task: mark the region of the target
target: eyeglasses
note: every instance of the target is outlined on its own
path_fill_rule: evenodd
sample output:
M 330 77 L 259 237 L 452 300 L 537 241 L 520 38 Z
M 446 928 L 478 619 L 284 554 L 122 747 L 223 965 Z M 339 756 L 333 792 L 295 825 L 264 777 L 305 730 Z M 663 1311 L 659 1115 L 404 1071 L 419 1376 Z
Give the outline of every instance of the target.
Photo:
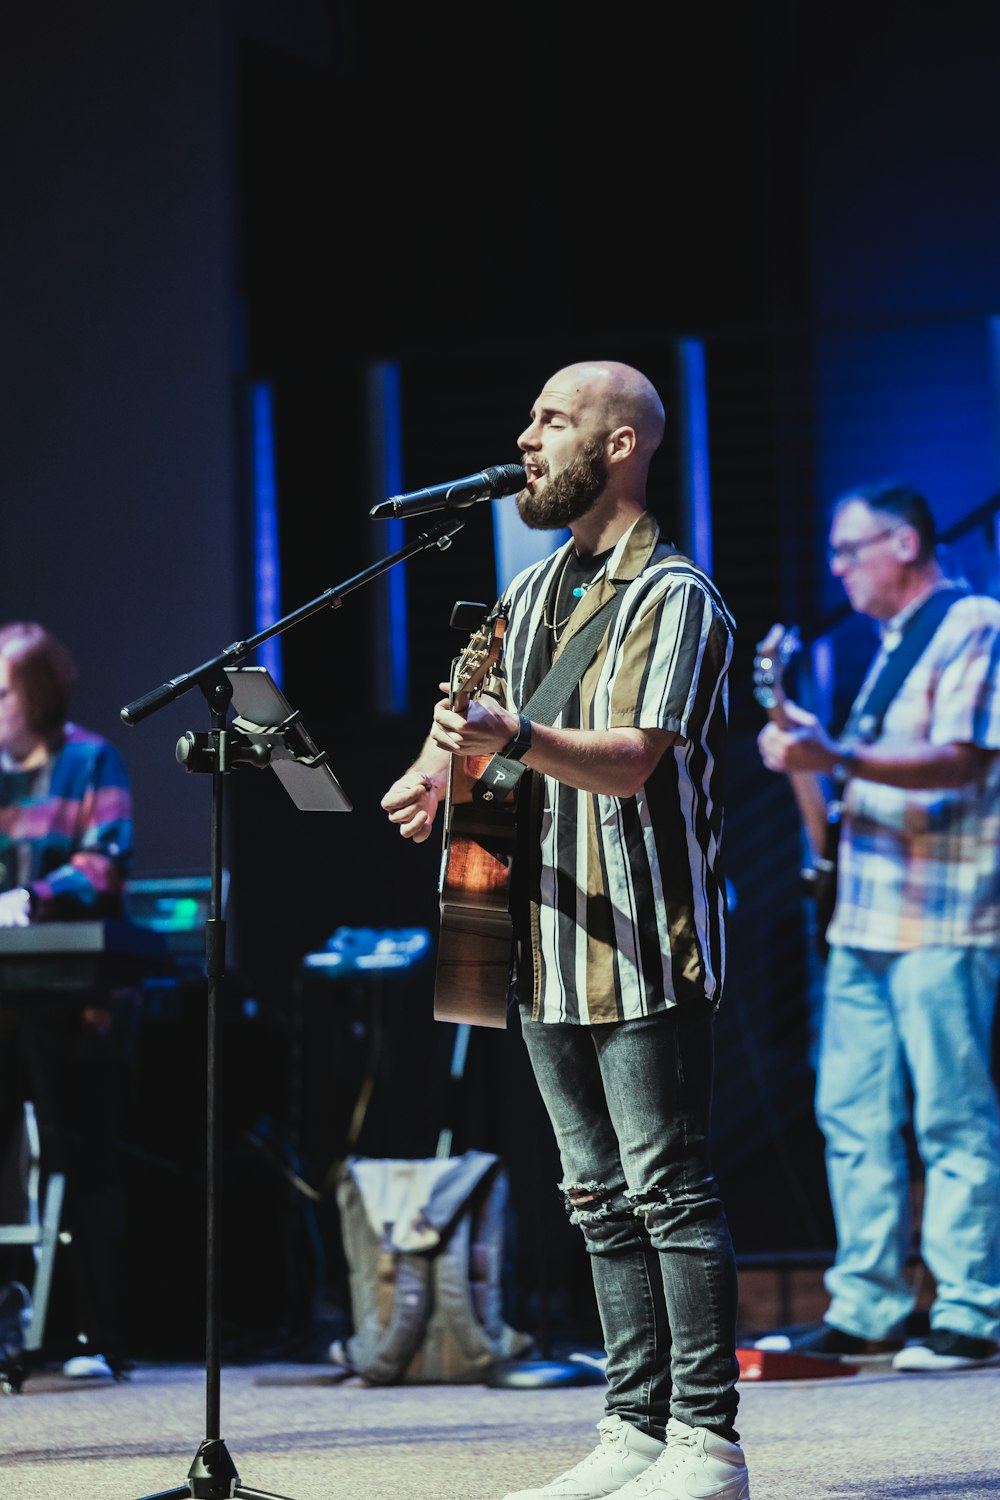
M 887 528 L 853 542 L 845 542 L 829 547 L 827 553 L 829 564 L 837 562 L 848 564 L 855 562 L 863 549 L 887 538 L 900 529 L 899 525 Z

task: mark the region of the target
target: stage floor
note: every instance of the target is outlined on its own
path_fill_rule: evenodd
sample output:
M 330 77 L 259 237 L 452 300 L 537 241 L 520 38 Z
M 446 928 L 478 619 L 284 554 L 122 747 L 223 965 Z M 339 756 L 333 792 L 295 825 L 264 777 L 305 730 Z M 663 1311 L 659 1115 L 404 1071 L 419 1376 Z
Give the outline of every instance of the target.
M 328 1366 L 281 1363 L 222 1368 L 220 1435 L 244 1487 L 267 1495 L 309 1500 L 500 1500 L 508 1491 L 543 1482 L 590 1450 L 603 1408 L 604 1384 L 516 1389 L 469 1385 L 366 1387 L 338 1380 Z M 841 1378 L 743 1380 L 739 1424 L 748 1460 L 753 1500 L 995 1500 L 1000 1493 L 1000 1449 L 996 1437 L 1000 1394 L 1000 1366 L 947 1374 L 913 1375 L 875 1366 Z M 0 1494 L 4 1500 L 136 1500 L 182 1488 L 206 1430 L 206 1378 L 201 1367 L 145 1364 L 123 1381 L 69 1381 L 58 1372 L 34 1371 L 19 1393 L 0 1397 Z

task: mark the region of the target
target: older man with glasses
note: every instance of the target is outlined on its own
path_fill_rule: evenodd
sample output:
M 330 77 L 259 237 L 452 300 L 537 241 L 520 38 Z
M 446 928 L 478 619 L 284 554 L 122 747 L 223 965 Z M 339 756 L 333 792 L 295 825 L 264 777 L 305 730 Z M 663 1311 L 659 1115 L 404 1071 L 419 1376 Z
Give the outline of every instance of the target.
M 828 556 L 854 610 L 879 622 L 881 643 L 838 741 L 796 704 L 784 704 L 785 723 L 769 722 L 758 738 L 767 768 L 840 788 L 841 817 L 815 1095 L 837 1234 L 836 1258 L 825 1279 L 830 1303 L 820 1326 L 791 1342 L 795 1350 L 851 1360 L 888 1357 L 899 1371 L 954 1370 L 1000 1358 L 1000 1112 L 992 1062 L 992 1039 L 1000 970 L 1000 602 L 947 579 L 938 561 L 933 515 L 924 497 L 903 484 L 854 489 L 836 503 Z M 918 1291 L 909 1263 L 912 1245 L 911 1165 L 924 1177 L 919 1256 L 934 1281 L 928 1332 L 907 1342 Z

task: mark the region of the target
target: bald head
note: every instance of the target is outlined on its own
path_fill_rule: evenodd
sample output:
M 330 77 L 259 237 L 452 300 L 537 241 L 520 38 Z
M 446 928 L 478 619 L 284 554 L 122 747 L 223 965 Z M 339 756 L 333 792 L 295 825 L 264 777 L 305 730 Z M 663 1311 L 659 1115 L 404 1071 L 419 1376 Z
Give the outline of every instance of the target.
M 530 423 L 517 440 L 524 457 L 527 485 L 518 498 L 518 510 L 525 523 L 543 530 L 566 526 L 572 528 L 578 545 L 592 552 L 611 545 L 646 507 L 646 487 L 650 462 L 663 437 L 665 421 L 662 403 L 651 382 L 636 369 L 615 361 L 583 361 L 563 367 L 548 379 L 532 409 Z
M 580 410 L 593 417 L 594 425 L 610 432 L 619 426 L 629 426 L 635 430 L 637 455 L 646 466 L 663 439 L 665 424 L 664 408 L 657 391 L 647 377 L 631 366 L 615 361 L 588 361 L 573 364 L 561 369 L 546 382 L 545 392 L 573 399 Z

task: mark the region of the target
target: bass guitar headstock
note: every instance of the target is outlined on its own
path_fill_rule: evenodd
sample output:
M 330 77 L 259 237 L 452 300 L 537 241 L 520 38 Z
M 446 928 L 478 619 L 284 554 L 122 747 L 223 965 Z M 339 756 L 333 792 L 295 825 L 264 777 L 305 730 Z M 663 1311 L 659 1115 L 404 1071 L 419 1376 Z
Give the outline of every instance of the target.
M 797 625 L 787 629 L 781 624 L 775 624 L 757 646 L 753 674 L 755 700 L 774 717 L 781 714 L 785 700 L 784 677 L 788 664 L 801 648 L 802 644 Z

